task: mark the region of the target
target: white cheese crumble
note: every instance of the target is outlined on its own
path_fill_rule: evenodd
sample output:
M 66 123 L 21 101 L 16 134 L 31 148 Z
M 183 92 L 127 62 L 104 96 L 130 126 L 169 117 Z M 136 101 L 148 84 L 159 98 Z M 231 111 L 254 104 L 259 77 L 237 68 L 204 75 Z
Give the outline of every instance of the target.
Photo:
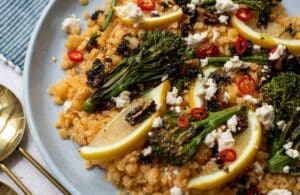
M 221 23 L 228 24 L 228 21 L 229 17 L 225 15 L 221 15 L 218 17 L 218 21 Z
M 277 122 L 276 125 L 277 125 L 279 129 L 284 130 L 286 126 L 286 122 L 283 120 L 281 120 Z
M 164 75 L 161 79 L 162 82 L 168 79 L 168 75 Z
M 293 142 L 289 142 L 285 144 L 284 143 L 283 148 L 287 150 L 292 148 Z
M 175 106 L 175 110 L 177 113 L 181 113 L 181 107 L 179 106 Z
M 228 102 L 230 98 L 230 95 L 226 90 L 223 95 L 223 100 L 225 103 L 229 103 Z
M 257 104 L 261 101 L 259 99 L 252 97 L 254 96 L 248 95 L 244 95 L 243 98 L 245 101 L 246 102 L 252 104 Z
M 72 101 L 65 101 L 63 105 L 63 111 L 66 112 L 72 107 Z
M 161 117 L 158 117 L 154 119 L 152 124 L 152 128 L 159 128 L 163 126 L 163 121 Z
M 191 10 L 192 11 L 194 11 L 196 9 L 196 5 L 192 3 L 188 3 L 190 4 L 187 4 L 187 8 Z
M 62 27 L 62 31 L 63 29 L 66 33 L 75 34 L 73 33 L 78 33 L 80 30 L 80 19 L 74 14 L 72 14 L 71 17 L 68 17 L 63 20 Z
M 141 9 L 136 3 L 130 2 L 126 4 L 125 5 L 116 7 L 118 9 L 118 13 L 119 13 L 121 17 L 127 17 L 133 19 L 139 20 L 142 19 L 143 15 L 143 11 Z
M 205 59 L 200 59 L 200 63 L 202 68 L 208 65 L 208 58 L 203 58 Z
M 286 47 L 284 45 L 280 44 L 278 44 L 274 52 L 271 52 L 269 56 L 269 60 L 271 60 L 271 61 L 279 59 L 285 52 L 286 51 Z
M 170 195 L 182 195 L 183 193 L 181 189 L 176 186 L 175 186 L 171 188 L 170 191 Z
M 293 149 L 287 149 L 285 152 L 288 156 L 294 159 L 298 158 L 299 156 L 299 152 L 297 150 Z
M 258 174 L 260 174 L 264 173 L 263 169 L 261 165 L 257 160 L 254 164 L 254 172 Z
M 215 142 L 218 138 L 221 132 L 222 131 L 214 130 L 213 131 L 206 135 L 205 140 L 204 138 L 204 142 L 208 147 L 213 148 L 215 144 Z
M 289 173 L 290 169 L 290 167 L 288 166 L 284 166 L 283 169 L 284 174 L 285 173 Z
M 236 11 L 238 8 L 239 7 L 238 4 L 233 3 L 232 0 L 217 0 L 215 6 L 217 10 L 217 13 L 232 12 Z
M 260 52 L 261 50 L 261 46 L 256 44 L 254 44 L 253 47 L 253 51 L 256 52 Z
M 152 152 L 152 148 L 153 147 L 149 146 L 148 147 L 143 149 L 142 152 L 143 156 L 147 156 L 151 154 Z
M 175 87 L 173 87 L 171 92 L 169 92 L 167 93 L 166 102 L 169 105 L 180 105 L 182 103 L 183 99 L 181 96 L 178 96 L 178 92 L 179 92 L 177 88 Z
M 274 121 L 275 117 L 274 110 L 273 106 L 266 104 L 265 104 L 260 107 L 256 109 L 255 113 L 259 120 L 264 126 L 266 130 L 270 130 L 274 125 Z
M 292 195 L 292 192 L 289 191 L 285 189 L 274 189 L 270 191 L 269 191 L 267 195 Z
M 221 133 L 219 138 L 218 139 L 218 150 L 221 151 L 224 149 L 228 148 L 232 148 L 235 142 L 235 139 L 234 139 L 232 134 L 231 131 L 227 130 L 226 131 Z
M 206 136 L 204 140 L 204 142 L 207 146 L 211 148 L 214 147 L 216 139 L 218 143 L 218 150 L 220 151 L 226 148 L 232 148 L 235 141 L 235 140 L 232 135 L 231 131 L 227 130 L 224 132 L 223 132 L 220 130 L 214 130 Z
M 215 94 L 217 90 L 217 85 L 212 78 L 208 78 L 210 79 L 207 79 L 206 83 L 204 84 L 208 86 L 206 89 L 205 99 L 207 100 L 211 100 L 211 99 Z
M 116 97 L 112 97 L 112 101 L 114 101 L 116 105 L 117 108 L 123 108 L 128 105 L 129 105 L 130 101 L 131 101 L 130 97 L 131 93 L 128 91 L 123 91 L 120 95 Z
M 199 43 L 206 39 L 208 34 L 207 32 L 204 32 L 200 33 L 196 33 L 185 38 L 183 39 L 188 43 L 186 44 L 190 47 L 194 47 Z
M 191 0 L 191 3 L 197 5 L 201 5 L 203 2 L 203 0 Z
M 300 111 L 300 107 L 298 107 L 297 106 L 296 111 Z
M 237 116 L 235 115 L 233 116 L 228 120 L 227 121 L 227 125 L 228 129 L 232 132 L 236 132 L 237 130 L 237 125 L 238 123 Z
M 224 64 L 225 71 L 229 72 L 230 71 L 233 69 L 244 68 L 248 68 L 249 66 L 249 64 L 245 63 L 239 59 L 239 56 L 233 56 L 233 58 L 229 58 L 231 59 Z

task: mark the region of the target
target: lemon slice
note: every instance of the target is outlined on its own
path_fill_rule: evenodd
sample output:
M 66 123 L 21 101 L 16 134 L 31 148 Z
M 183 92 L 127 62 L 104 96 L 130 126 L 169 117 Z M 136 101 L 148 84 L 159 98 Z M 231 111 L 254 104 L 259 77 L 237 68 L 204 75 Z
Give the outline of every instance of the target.
M 131 25 L 138 24 L 138 27 L 149 29 L 153 29 L 159 27 L 167 25 L 180 20 L 183 15 L 183 12 L 181 8 L 175 11 L 167 13 L 158 17 L 145 17 L 140 20 L 136 20 L 128 17 L 123 17 L 119 12 L 118 6 L 117 5 L 114 9 L 117 16 L 119 17 L 122 22 L 128 25 Z
M 170 85 L 169 81 L 165 81 L 157 87 L 147 93 L 139 99 L 134 100 L 111 120 L 106 126 L 102 128 L 91 143 L 87 146 L 82 147 L 79 151 L 82 158 L 89 160 L 94 160 L 109 161 L 116 158 L 123 156 L 144 144 L 147 138 L 147 133 L 152 127 L 153 120 L 157 117 L 163 114 L 166 110 L 166 97 L 167 93 L 170 89 Z M 142 102 L 148 102 L 153 100 L 158 107 L 157 111 L 150 116 L 141 123 L 136 125 L 132 126 L 125 120 L 126 115 L 135 108 L 141 105 Z
M 273 30 L 272 26 L 269 30 L 266 30 L 263 32 L 256 31 L 254 28 L 252 28 L 245 23 L 239 19 L 234 15 L 231 18 L 231 23 L 233 27 L 239 31 L 239 33 L 249 40 L 256 44 L 257 44 L 265 48 L 272 48 L 279 44 L 282 44 L 286 46 L 289 50 L 290 51 L 294 53 L 300 53 L 300 40 L 296 40 L 282 39 L 276 37 L 269 32 Z M 278 31 L 275 28 L 274 29 L 274 30 Z
M 202 107 L 204 103 L 204 101 L 202 97 L 200 97 L 198 93 L 201 89 L 205 83 L 204 83 L 206 79 L 207 79 L 210 74 L 218 69 L 218 67 L 214 66 L 208 66 L 203 69 L 203 73 L 204 79 L 196 79 L 194 83 L 190 85 L 188 96 L 189 101 L 189 105 L 191 108 L 198 107 Z
M 250 111 L 248 113 L 248 129 L 243 132 L 235 137 L 236 143 L 235 141 L 234 149 L 237 154 L 237 158 L 234 162 L 225 164 L 226 172 L 225 169 L 213 171 L 209 173 L 199 175 L 191 179 L 188 184 L 188 188 L 193 188 L 201 190 L 206 190 L 215 188 L 225 184 L 233 179 L 247 167 L 252 161 L 255 157 L 261 142 L 262 136 L 262 130 L 261 125 L 256 116 L 254 112 Z

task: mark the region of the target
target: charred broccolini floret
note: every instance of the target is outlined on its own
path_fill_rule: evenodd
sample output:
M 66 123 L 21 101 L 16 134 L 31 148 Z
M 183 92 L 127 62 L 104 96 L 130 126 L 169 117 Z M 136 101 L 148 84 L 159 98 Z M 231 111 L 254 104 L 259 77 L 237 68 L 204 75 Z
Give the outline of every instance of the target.
M 238 4 L 242 4 L 252 9 L 257 13 L 258 17 L 258 22 L 257 20 L 258 25 L 263 25 L 263 26 L 267 25 L 270 19 L 271 9 L 278 4 L 282 0 L 232 0 L 233 2 Z M 204 1 L 202 4 L 203 7 L 211 11 L 215 11 L 215 8 L 216 0 L 204 0 Z M 185 0 L 176 0 L 177 4 L 182 5 L 183 5 L 190 2 L 191 1 Z
M 135 52 L 120 62 L 117 66 L 110 74 L 106 75 L 106 82 L 98 88 L 92 96 L 86 100 L 83 106 L 83 109 L 88 112 L 93 112 L 99 109 L 103 108 L 103 103 L 109 101 L 113 97 L 118 95 L 123 91 L 128 89 L 129 87 L 139 83 L 160 81 L 163 76 L 167 74 L 167 65 L 171 63 L 174 66 L 178 67 L 182 65 L 186 59 L 191 58 L 193 54 L 191 50 L 187 48 L 181 37 L 171 32 L 157 30 L 155 31 L 146 31 L 144 36 Z M 169 75 L 170 77 L 174 77 L 174 75 Z
M 268 163 L 269 171 L 273 173 L 284 173 L 283 168 L 287 165 L 290 169 L 290 174 L 295 175 L 300 175 L 299 157 L 293 158 L 286 153 L 286 149 L 282 146 L 289 142 L 293 142 L 292 149 L 299 152 L 300 146 L 300 81 L 300 76 L 294 73 L 290 72 L 286 72 L 281 74 L 273 79 L 262 88 L 263 97 L 266 102 L 272 103 L 275 111 L 275 123 L 281 121 L 285 121 L 286 124 L 285 127 L 281 128 L 275 125 L 273 129 L 268 132 L 269 137 L 270 151 L 270 157 Z
M 178 127 L 177 122 L 178 114 L 173 112 L 168 112 L 164 119 L 164 123 L 163 127 L 156 129 L 150 133 L 149 140 L 152 149 L 157 155 L 171 164 L 176 165 L 181 165 L 191 160 L 197 151 L 199 145 L 205 137 L 209 133 L 224 123 L 234 115 L 244 112 L 244 106 L 238 105 L 220 111 L 214 112 L 209 112 L 208 117 L 203 120 L 199 121 L 190 121 L 188 128 L 182 128 Z

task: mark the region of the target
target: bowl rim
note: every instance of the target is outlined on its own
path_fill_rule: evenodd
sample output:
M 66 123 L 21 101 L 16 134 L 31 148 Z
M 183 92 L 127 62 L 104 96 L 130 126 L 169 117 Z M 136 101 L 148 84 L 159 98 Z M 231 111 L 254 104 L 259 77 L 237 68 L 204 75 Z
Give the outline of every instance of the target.
M 33 119 L 31 105 L 29 90 L 30 86 L 29 82 L 32 58 L 33 51 L 37 37 L 39 34 L 44 21 L 48 14 L 51 10 L 56 2 L 56 0 L 49 0 L 48 4 L 41 13 L 40 17 L 37 22 L 31 35 L 28 45 L 25 59 L 23 81 L 24 85 L 23 89 L 24 107 L 25 114 L 30 133 L 38 150 L 41 155 L 47 166 L 56 178 L 63 186 L 69 190 L 71 194 L 81 194 L 61 172 L 47 152 L 45 147 L 38 135 L 37 131 L 38 131 L 35 127 L 35 123 Z

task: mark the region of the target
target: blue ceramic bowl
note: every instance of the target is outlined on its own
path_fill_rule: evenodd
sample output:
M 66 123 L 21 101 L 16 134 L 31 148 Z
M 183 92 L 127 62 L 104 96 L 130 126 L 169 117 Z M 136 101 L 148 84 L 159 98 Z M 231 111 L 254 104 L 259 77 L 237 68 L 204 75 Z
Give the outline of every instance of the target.
M 37 25 L 30 41 L 25 63 L 24 86 L 24 93 L 25 109 L 30 129 L 36 144 L 42 156 L 50 169 L 61 183 L 69 189 L 72 194 L 82 194 L 86 195 L 101 194 L 105 195 L 116 194 L 116 189 L 104 179 L 104 172 L 99 169 L 86 170 L 84 167 L 84 161 L 80 158 L 77 145 L 71 141 L 65 141 L 61 140 L 54 125 L 62 108 L 55 105 L 52 100 L 47 91 L 50 86 L 63 78 L 64 73 L 59 67 L 62 57 L 66 35 L 61 29 L 62 20 L 74 13 L 81 18 L 84 12 L 92 12 L 96 6 L 100 7 L 104 6 L 105 0 L 90 0 L 90 4 L 86 7 L 80 6 L 78 0 L 50 0 L 49 4 L 43 13 Z M 282 0 L 287 7 L 288 12 L 294 15 L 299 15 L 300 1 L 290 0 Z M 51 56 L 57 56 L 59 59 L 55 65 L 51 60 Z

